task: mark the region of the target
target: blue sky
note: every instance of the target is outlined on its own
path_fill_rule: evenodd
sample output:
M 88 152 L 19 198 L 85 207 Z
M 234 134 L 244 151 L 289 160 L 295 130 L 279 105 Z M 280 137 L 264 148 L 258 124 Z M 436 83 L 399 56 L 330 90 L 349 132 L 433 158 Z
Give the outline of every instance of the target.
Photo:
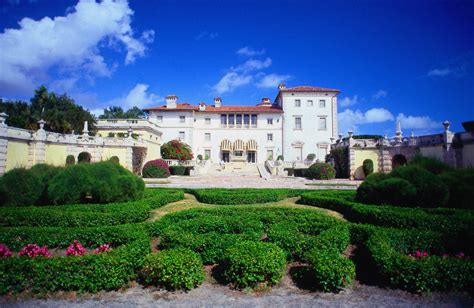
M 447 119 L 453 123 L 453 130 L 462 130 L 461 121 L 474 120 L 474 1 L 140 1 L 106 1 L 99 3 L 92 1 L 0 0 L 0 96 L 6 99 L 31 97 L 34 88 L 43 83 L 54 91 L 67 93 L 83 106 L 95 112 L 112 104 L 127 107 L 135 105 L 142 107 L 162 104 L 164 95 L 175 94 L 189 103 L 212 102 L 213 97 L 220 96 L 226 105 L 255 105 L 263 97 L 276 97 L 276 83 L 283 81 L 289 86 L 310 85 L 340 89 L 339 102 L 339 122 L 343 134 L 351 127 L 358 133 L 386 133 L 393 136 L 396 120 L 400 118 L 405 135 L 413 131 L 417 134 L 442 131 L 441 122 Z

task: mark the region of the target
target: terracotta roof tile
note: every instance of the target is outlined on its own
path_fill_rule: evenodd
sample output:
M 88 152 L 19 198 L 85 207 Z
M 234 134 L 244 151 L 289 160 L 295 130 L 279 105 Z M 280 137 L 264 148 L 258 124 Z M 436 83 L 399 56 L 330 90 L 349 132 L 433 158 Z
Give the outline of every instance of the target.
M 191 105 L 187 103 L 179 103 L 176 108 L 170 109 L 165 106 L 167 105 L 145 108 L 143 110 L 151 111 L 155 110 L 156 111 L 170 111 L 185 110 L 201 112 L 219 113 L 222 112 L 255 112 L 276 113 L 284 113 L 280 108 L 271 105 L 265 106 L 220 106 L 222 107 L 206 106 L 206 110 L 199 110 L 198 106 Z
M 308 86 L 298 86 L 294 87 L 282 89 L 281 88 L 280 92 L 340 92 L 340 90 L 331 88 L 327 88 Z

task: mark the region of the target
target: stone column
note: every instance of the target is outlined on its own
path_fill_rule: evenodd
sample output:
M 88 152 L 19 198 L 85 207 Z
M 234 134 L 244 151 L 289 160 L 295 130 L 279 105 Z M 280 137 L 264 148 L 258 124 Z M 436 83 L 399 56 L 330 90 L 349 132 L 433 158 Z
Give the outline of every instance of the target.
M 387 147 L 383 146 L 382 146 L 379 151 L 379 171 L 384 173 L 388 173 L 392 171 L 392 162 L 391 158 L 390 153 Z
M 126 168 L 133 172 L 133 147 L 131 146 L 127 146 L 126 151 L 126 160 L 125 164 Z
M 355 149 L 349 146 L 348 150 L 349 162 L 349 176 L 351 180 L 354 180 L 355 170 L 356 170 L 355 161 Z
M 4 113 L 0 113 L 0 175 L 4 174 L 6 170 L 7 151 L 8 145 L 8 127 L 5 121 L 8 115 Z

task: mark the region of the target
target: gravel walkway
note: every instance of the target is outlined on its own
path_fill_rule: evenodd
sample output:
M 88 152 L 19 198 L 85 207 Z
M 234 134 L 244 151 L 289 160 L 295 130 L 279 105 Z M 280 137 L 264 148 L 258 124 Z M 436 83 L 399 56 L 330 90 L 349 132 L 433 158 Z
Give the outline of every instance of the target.
M 281 286 L 275 287 L 269 291 L 261 294 L 247 293 L 232 290 L 225 286 L 205 283 L 200 287 L 185 293 L 160 291 L 152 289 L 144 289 L 140 286 L 136 286 L 121 292 L 105 292 L 94 295 L 84 295 L 74 299 L 74 294 L 69 293 L 57 295 L 55 299 L 41 300 L 36 299 L 17 302 L 8 302 L 0 298 L 0 306 L 7 307 L 151 307 L 273 307 L 371 307 L 472 307 L 474 303 L 473 299 L 465 295 L 432 294 L 423 296 L 416 295 L 396 290 L 387 290 L 374 287 L 356 284 L 352 289 L 345 290 L 337 294 L 305 291 L 291 286 Z

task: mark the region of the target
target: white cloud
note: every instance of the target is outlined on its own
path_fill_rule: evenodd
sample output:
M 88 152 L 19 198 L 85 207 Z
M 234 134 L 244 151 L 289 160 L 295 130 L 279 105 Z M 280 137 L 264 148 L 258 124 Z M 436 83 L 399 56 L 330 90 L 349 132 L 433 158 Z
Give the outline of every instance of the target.
M 434 69 L 429 71 L 427 75 L 430 77 L 444 77 L 453 74 L 453 72 L 451 69 L 447 68 L 442 68 L 444 69 Z
M 60 75 L 60 79 L 69 79 L 79 77 L 91 78 L 111 75 L 114 67 L 109 67 L 101 53 L 101 48 L 117 46 L 124 46 L 126 51 L 125 64 L 133 63 L 136 58 L 144 56 L 146 49 L 146 44 L 152 42 L 154 38 L 153 30 L 145 31 L 139 39 L 135 38 L 131 25 L 131 17 L 134 13 L 129 7 L 127 1 L 119 1 L 105 0 L 101 2 L 80 0 L 71 12 L 66 15 L 52 18 L 48 17 L 38 20 L 23 18 L 19 23 L 19 29 L 6 29 L 0 35 L 0 49 L 2 53 L 0 60 L 0 92 L 16 95 L 25 94 L 31 94 L 32 89 L 37 85 L 47 83 L 52 69 L 56 69 L 56 73 Z
M 393 121 L 394 117 L 391 112 L 386 109 L 382 108 L 373 108 L 366 111 L 367 112 L 362 112 L 359 110 L 354 111 L 350 109 L 347 109 L 342 112 L 338 113 L 339 132 L 344 133 L 351 129 L 357 131 L 359 125 L 374 123 L 380 123 L 388 121 Z
M 358 103 L 359 103 L 358 95 L 354 95 L 351 99 L 351 97 L 345 97 L 339 100 L 338 101 L 340 106 L 343 107 L 347 107 L 352 106 Z
M 396 119 L 397 123 L 399 120 L 401 123 L 402 130 L 405 129 L 411 129 L 427 131 L 438 128 L 439 130 L 441 127 L 441 123 L 439 123 L 433 120 L 428 116 L 410 116 L 412 115 L 407 116 L 402 113 L 399 113 Z
M 262 88 L 275 88 L 281 83 L 291 78 L 291 76 L 289 75 L 267 74 L 269 75 L 266 75 L 262 78 L 260 80 L 256 85 L 257 87 Z
M 385 98 L 388 94 L 387 91 L 383 90 L 378 90 L 377 92 L 372 95 L 372 98 L 376 100 L 381 98 Z
M 272 61 L 269 57 L 264 60 L 260 60 L 250 59 L 236 67 L 231 67 L 229 71 L 220 79 L 218 83 L 213 86 L 214 92 L 220 95 L 227 92 L 230 92 L 237 88 L 248 84 L 252 82 L 255 78 L 251 73 L 257 71 L 267 68 L 272 65 Z
M 236 54 L 250 57 L 257 56 L 265 54 L 265 49 L 257 50 L 249 46 L 245 46 L 247 47 L 240 48 L 240 49 L 236 51 Z
M 197 35 L 193 38 L 198 41 L 203 39 L 212 40 L 218 37 L 220 35 L 216 32 L 212 32 L 202 31 Z
M 222 94 L 224 93 L 233 91 L 236 88 L 245 85 L 249 84 L 253 79 L 254 78 L 250 75 L 241 75 L 235 72 L 228 72 L 227 74 L 223 76 L 219 82 L 213 87 L 214 91 L 218 94 Z
M 107 102 L 105 106 L 119 106 L 123 108 L 123 109 L 127 109 L 131 108 L 135 106 L 142 108 L 161 102 L 163 98 L 157 95 L 152 93 L 148 93 L 149 85 L 145 84 L 137 83 L 134 88 L 130 90 L 128 94 L 122 97 L 113 99 Z

